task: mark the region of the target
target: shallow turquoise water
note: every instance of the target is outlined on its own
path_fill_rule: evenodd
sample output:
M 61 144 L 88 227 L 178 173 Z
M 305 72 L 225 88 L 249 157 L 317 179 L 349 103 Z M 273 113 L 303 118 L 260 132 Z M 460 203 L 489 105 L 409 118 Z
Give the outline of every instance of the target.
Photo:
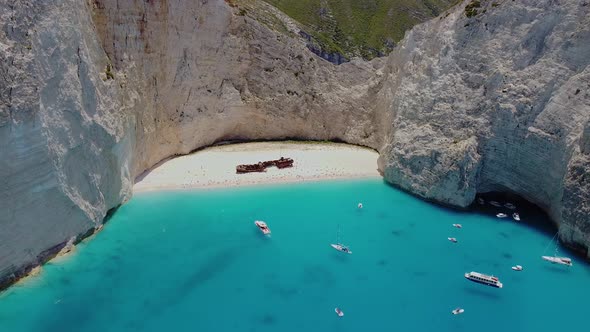
M 285 331 L 495 331 L 552 331 L 585 327 L 590 287 L 590 267 L 576 257 L 572 268 L 551 265 L 539 259 L 553 236 L 529 226 L 480 214 L 455 212 L 426 203 L 386 185 L 379 179 L 203 191 L 140 194 L 118 210 L 102 232 L 91 241 L 81 244 L 75 255 L 46 265 L 41 276 L 14 287 L 0 295 L 0 331 L 74 331 L 79 332 L 102 331 Z M 503 290 L 468 282 L 462 275 L 470 270 L 497 275 L 504 284 Z M 329 247 L 335 240 L 339 223 L 342 241 L 350 246 L 353 255 L 342 254 Z M 265 238 L 253 224 L 255 219 L 266 220 L 272 231 L 272 238 Z M 534 223 L 546 222 L 538 215 L 521 211 L 522 220 Z M 466 309 L 463 315 L 453 316 L 449 312 L 458 305 Z M 524 265 L 524 272 L 513 272 L 510 267 L 516 264 Z M 346 315 L 339 319 L 334 312 L 335 307 L 341 307 Z M 446 239 L 450 236 L 457 237 L 460 243 L 452 244 Z M 454 229 L 451 223 L 463 223 L 463 229 Z M 364 209 L 357 209 L 357 202 L 363 202 Z M 553 247 L 544 253 L 552 255 Z

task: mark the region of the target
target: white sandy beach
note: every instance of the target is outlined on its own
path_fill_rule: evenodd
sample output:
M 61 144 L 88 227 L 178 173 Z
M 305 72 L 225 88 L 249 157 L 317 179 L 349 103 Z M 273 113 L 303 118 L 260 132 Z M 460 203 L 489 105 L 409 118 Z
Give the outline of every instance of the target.
M 329 179 L 380 177 L 377 167 L 378 153 L 370 149 L 345 144 L 331 143 L 271 142 L 257 142 L 226 145 L 208 148 L 192 154 L 171 159 L 161 163 L 147 173 L 139 177 L 134 186 L 134 192 L 157 190 L 226 187 L 261 184 L 282 183 L 288 183 Z M 236 174 L 236 168 L 237 164 L 254 164 L 260 161 L 279 159 L 281 157 L 294 159 L 293 168 L 279 169 L 270 166 L 265 173 L 256 173 Z

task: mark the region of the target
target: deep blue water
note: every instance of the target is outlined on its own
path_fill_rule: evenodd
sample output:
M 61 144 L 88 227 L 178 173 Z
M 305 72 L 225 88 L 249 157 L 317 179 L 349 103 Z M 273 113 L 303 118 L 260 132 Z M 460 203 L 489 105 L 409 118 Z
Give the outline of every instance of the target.
M 75 254 L 45 266 L 40 276 L 19 284 L 0 295 L 0 331 L 22 332 L 161 331 L 282 331 L 340 331 L 554 331 L 583 328 L 587 323 L 590 271 L 588 264 L 574 257 L 574 267 L 555 266 L 541 260 L 541 254 L 552 254 L 555 246 L 550 244 L 552 235 L 529 225 L 547 223 L 540 215 L 521 210 L 522 223 L 483 214 L 452 211 L 422 201 L 386 185 L 380 180 L 358 180 L 201 191 L 184 191 L 139 194 L 117 211 L 101 233 L 79 245 Z M 497 275 L 504 284 L 503 290 L 468 282 L 462 275 L 470 270 Z M 353 255 L 340 254 L 329 246 L 336 240 L 338 225 L 342 242 L 350 245 Z M 272 230 L 272 238 L 263 237 L 253 223 L 256 219 L 265 220 Z M 463 315 L 454 316 L 449 312 L 458 305 L 466 309 Z M 524 265 L 524 272 L 513 272 L 510 267 L 516 264 Z M 340 319 L 334 312 L 335 307 L 342 308 L 346 315 Z M 457 245 L 447 241 L 448 236 L 459 238 Z M 452 223 L 462 223 L 463 229 L 452 228 Z M 357 209 L 357 202 L 365 204 L 362 210 Z M 572 255 L 560 248 L 562 254 Z

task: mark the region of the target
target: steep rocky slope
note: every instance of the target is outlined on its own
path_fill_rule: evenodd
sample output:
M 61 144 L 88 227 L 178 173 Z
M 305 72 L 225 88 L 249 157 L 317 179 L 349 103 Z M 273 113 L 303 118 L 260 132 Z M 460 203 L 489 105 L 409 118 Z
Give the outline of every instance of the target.
M 91 231 L 101 224 L 107 210 L 118 205 L 121 201 L 130 196 L 132 181 L 130 166 L 133 132 L 124 115 L 125 109 L 118 101 L 120 91 L 116 81 L 101 81 L 100 72 L 106 67 L 107 59 L 94 30 L 84 2 L 0 1 L 0 198 L 0 286 L 42 262 L 61 248 L 71 238 Z
M 470 1 L 409 32 L 389 58 L 370 62 L 354 61 L 336 67 L 312 54 L 298 34 L 297 24 L 270 7 L 263 7 L 265 15 L 246 12 L 221 0 L 124 0 L 61 0 L 46 2 L 26 0 L 0 3 L 0 211 L 0 286 L 24 273 L 59 250 L 69 239 L 87 234 L 99 226 L 108 211 L 130 197 L 133 178 L 162 159 L 223 140 L 300 138 L 340 140 L 376 148 L 381 152 L 380 165 L 387 180 L 422 197 L 462 208 L 470 203 L 477 192 L 506 191 L 516 193 L 544 208 L 560 227 L 562 240 L 585 249 L 590 242 L 590 107 L 588 62 L 590 58 L 589 5 L 583 1 Z M 467 3 L 478 3 L 465 12 Z
M 522 1 L 468 1 L 466 10 L 456 10 L 445 16 L 414 28 L 388 59 L 385 89 L 380 93 L 388 125 L 387 144 L 381 151 L 381 163 L 386 179 L 425 198 L 451 205 L 464 207 L 471 203 L 478 192 L 501 191 L 516 193 L 543 208 L 559 226 L 561 239 L 572 245 L 586 249 L 590 241 L 588 230 L 590 223 L 588 129 L 590 118 L 590 4 L 585 1 Z
M 0 210 L 8 212 L 0 214 L 0 279 L 9 282 L 58 251 L 69 239 L 92 231 L 100 225 L 107 212 L 129 197 L 133 178 L 164 158 L 185 153 L 221 140 L 304 138 L 323 140 L 341 140 L 377 148 L 380 143 L 367 91 L 380 83 L 371 62 L 354 62 L 335 68 L 309 52 L 303 40 L 279 33 L 230 7 L 223 0 L 207 1 L 177 0 L 163 1 L 63 0 L 45 3 L 30 0 L 0 4 L 2 33 L 0 37 L 2 85 L 0 127 L 0 169 L 2 177 Z

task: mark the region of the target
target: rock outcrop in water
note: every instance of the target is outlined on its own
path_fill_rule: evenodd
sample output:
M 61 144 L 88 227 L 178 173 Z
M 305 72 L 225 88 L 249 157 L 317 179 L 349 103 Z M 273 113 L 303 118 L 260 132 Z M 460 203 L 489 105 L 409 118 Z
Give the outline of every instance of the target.
M 221 140 L 297 138 L 339 140 L 373 147 L 381 152 L 380 165 L 388 181 L 425 198 L 457 207 L 466 207 L 478 192 L 501 191 L 515 192 L 545 209 L 560 228 L 562 241 L 586 250 L 590 242 L 590 68 L 590 6 L 584 1 L 483 1 L 466 15 L 464 8 L 470 1 L 409 32 L 387 60 L 355 61 L 335 66 L 310 53 L 295 24 L 268 5 L 260 7 L 265 15 L 245 14 L 221 0 L 198 1 L 62 0 L 47 2 L 24 0 L 13 3 L 0 1 L 0 211 L 0 281 L 9 282 L 61 249 L 71 237 L 81 237 L 99 227 L 108 211 L 130 197 L 134 177 L 166 157 L 186 153 Z M 286 31 L 273 30 L 272 20 L 279 21 Z

